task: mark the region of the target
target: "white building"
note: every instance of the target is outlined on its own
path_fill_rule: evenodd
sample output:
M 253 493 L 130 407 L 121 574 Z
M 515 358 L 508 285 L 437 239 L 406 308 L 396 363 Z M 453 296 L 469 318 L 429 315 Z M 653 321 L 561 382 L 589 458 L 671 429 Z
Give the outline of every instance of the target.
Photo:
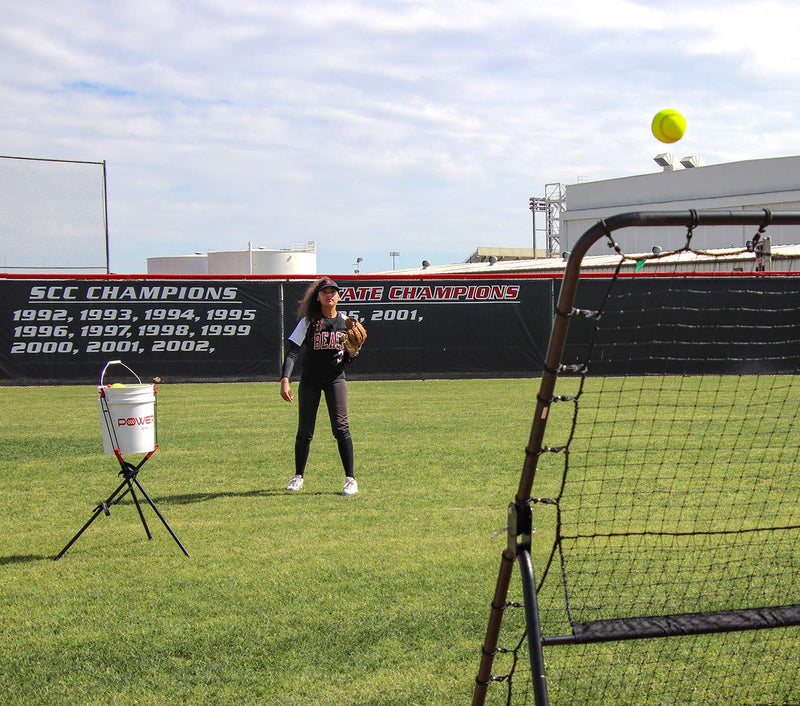
M 728 210 L 800 210 L 800 155 L 778 158 L 752 160 L 699 167 L 669 168 L 669 164 L 660 172 L 636 176 L 566 185 L 566 210 L 561 214 L 559 240 L 561 252 L 569 251 L 584 232 L 602 218 L 625 212 L 723 209 Z M 664 227 L 654 232 L 645 228 L 629 228 L 614 234 L 626 252 L 642 252 L 648 250 L 656 243 L 666 250 L 677 248 L 684 242 L 685 229 Z M 756 231 L 746 226 L 708 228 L 698 232 L 699 240 L 692 243 L 707 249 L 732 247 L 741 249 Z M 795 228 L 770 226 L 768 232 L 773 246 L 800 243 L 800 235 Z M 588 255 L 607 254 L 608 248 L 605 243 L 596 243 Z M 663 162 L 670 162 L 669 157 L 660 155 Z
M 567 254 L 581 236 L 601 219 L 627 212 L 680 211 L 719 209 L 734 211 L 770 209 L 800 211 L 800 156 L 760 159 L 700 167 L 698 157 L 683 158 L 678 166 L 672 156 L 664 154 L 655 159 L 664 171 L 606 180 L 581 182 L 560 187 L 552 193 L 564 194 L 564 207 L 558 218 L 558 251 L 552 258 L 541 257 L 538 247 L 535 259 L 500 257 L 501 248 L 478 248 L 465 263 L 433 266 L 394 271 L 394 274 L 430 274 L 529 272 L 551 273 L 563 270 Z M 655 228 L 628 228 L 615 231 L 613 236 L 626 254 L 650 253 L 655 245 L 668 252 L 685 245 L 686 228 L 659 227 Z M 772 226 L 766 231 L 771 243 L 770 269 L 780 271 L 797 271 L 800 267 L 800 227 Z M 705 250 L 741 250 L 752 240 L 757 229 L 751 226 L 716 226 L 712 228 L 698 228 L 692 239 L 693 247 Z M 609 254 L 608 242 L 601 240 L 591 247 L 583 264 L 584 268 L 605 272 L 613 270 L 618 258 Z M 755 262 L 754 253 L 740 253 L 723 260 L 709 260 L 708 270 L 753 270 Z M 664 258 L 649 268 L 678 272 L 688 255 Z

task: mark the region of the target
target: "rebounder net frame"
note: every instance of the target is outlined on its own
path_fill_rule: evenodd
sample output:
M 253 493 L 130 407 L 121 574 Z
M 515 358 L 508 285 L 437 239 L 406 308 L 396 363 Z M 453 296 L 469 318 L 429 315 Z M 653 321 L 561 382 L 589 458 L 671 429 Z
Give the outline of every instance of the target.
M 800 275 L 768 273 L 759 267 L 759 251 L 771 225 L 800 226 L 800 212 L 629 212 L 599 222 L 577 242 L 566 265 L 517 495 L 509 509 L 508 544 L 503 554 L 472 703 L 691 704 L 787 704 L 800 702 L 800 677 L 796 668 L 800 639 Z M 696 246 L 703 227 L 753 226 L 753 237 L 742 251 L 753 256 L 753 273 L 690 273 L 690 262 L 716 257 Z M 626 227 L 685 228 L 684 244 L 676 250 L 626 256 L 614 233 Z M 581 265 L 590 246 L 604 239 L 619 257 L 615 271 L 604 277 L 581 277 Z M 680 258 L 682 273 L 670 277 L 648 276 L 648 266 Z M 522 577 L 521 586 L 511 585 L 515 566 Z

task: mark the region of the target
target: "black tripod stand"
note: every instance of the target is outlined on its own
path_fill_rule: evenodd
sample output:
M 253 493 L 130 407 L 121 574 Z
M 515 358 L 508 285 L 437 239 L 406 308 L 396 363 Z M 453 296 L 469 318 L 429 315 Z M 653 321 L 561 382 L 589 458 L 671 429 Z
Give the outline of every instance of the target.
M 91 524 L 103 513 L 110 517 L 110 507 L 118 503 L 130 492 L 148 539 L 152 541 L 152 536 L 146 521 L 140 504 L 134 489 L 135 485 L 185 555 L 189 557 L 190 555 L 169 525 L 141 484 L 137 477 L 139 471 L 155 450 L 149 453 L 136 465 L 126 461 L 117 453 L 117 457 L 122 469 L 119 474 L 124 479 L 108 498 L 97 505 L 92 516 L 53 560 L 59 560 Z
M 94 521 L 103 513 L 110 517 L 110 507 L 118 503 L 130 492 L 148 539 L 152 541 L 152 535 L 146 521 L 134 487 L 138 489 L 185 555 L 189 554 L 160 512 L 137 478 L 138 473 L 144 464 L 153 454 L 158 447 L 155 434 L 155 386 L 142 385 L 141 380 L 129 367 L 117 359 L 107 363 L 101 374 L 99 392 L 100 409 L 104 436 L 103 443 L 105 452 L 115 455 L 121 467 L 120 475 L 124 479 L 109 497 L 97 505 L 91 517 L 86 523 L 53 560 L 59 560 Z M 126 405 L 119 401 L 109 402 L 109 396 L 115 386 L 108 387 L 104 386 L 104 377 L 107 370 L 111 365 L 119 365 L 131 372 L 139 384 L 132 386 L 134 396 L 125 395 Z M 119 435 L 116 429 L 125 430 L 129 424 L 141 426 L 150 430 L 151 435 L 142 437 L 122 437 L 122 430 Z M 122 451 L 136 453 L 147 453 L 137 465 L 124 460 Z M 133 404 L 132 400 L 142 401 L 138 394 L 145 387 L 144 410 L 140 411 Z M 115 415 L 111 414 L 114 405 Z M 122 417 L 113 422 L 122 413 Z

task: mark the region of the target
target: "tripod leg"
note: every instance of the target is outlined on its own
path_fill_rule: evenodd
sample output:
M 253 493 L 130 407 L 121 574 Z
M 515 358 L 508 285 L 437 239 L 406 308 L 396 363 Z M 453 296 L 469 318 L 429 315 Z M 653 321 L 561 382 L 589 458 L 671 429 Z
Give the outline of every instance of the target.
M 132 497 L 139 516 L 146 533 L 148 540 L 152 540 L 153 538 L 146 521 L 140 504 L 136 495 L 130 479 L 126 479 Z
M 129 482 L 127 479 L 122 482 L 106 501 L 100 503 L 95 509 L 94 513 L 86 523 L 61 551 L 58 555 L 54 557 L 54 561 L 60 559 L 66 552 L 77 540 L 90 525 L 94 522 L 101 513 L 109 514 L 108 507 L 121 499 L 132 488 L 128 487 L 122 495 L 117 496 L 127 484 L 129 487 Z
M 117 451 L 117 457 L 121 467 L 120 475 L 124 477 L 141 521 L 146 533 L 148 540 L 152 540 L 152 535 L 146 521 L 139 502 L 134 490 L 131 480 L 135 479 L 141 467 L 149 458 L 150 454 L 141 461 L 137 466 L 124 460 L 121 455 Z
M 190 556 L 188 552 L 163 517 L 154 503 L 144 489 L 138 479 L 134 476 L 131 480 L 135 483 L 164 526 L 178 545 L 187 558 Z
M 110 514 L 110 506 L 119 502 L 126 494 L 130 492 L 142 523 L 147 534 L 148 539 L 152 540 L 152 535 L 146 522 L 142 508 L 134 490 L 133 484 L 135 484 L 179 547 L 186 556 L 190 555 L 159 511 L 154 503 L 138 480 L 137 475 L 143 464 L 149 459 L 153 452 L 149 453 L 137 466 L 125 461 L 117 450 L 116 454 L 122 469 L 120 475 L 124 476 L 123 480 L 113 493 L 104 501 L 98 504 L 92 516 L 86 523 L 53 560 L 59 560 L 101 513 Z

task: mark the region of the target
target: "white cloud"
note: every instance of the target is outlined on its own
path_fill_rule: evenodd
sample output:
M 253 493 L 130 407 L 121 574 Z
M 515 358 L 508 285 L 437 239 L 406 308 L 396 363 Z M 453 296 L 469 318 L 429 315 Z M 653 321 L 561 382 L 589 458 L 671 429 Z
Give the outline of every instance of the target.
M 694 49 L 700 54 L 715 54 L 741 57 L 742 70 L 770 81 L 790 77 L 796 79 L 800 65 L 800 46 L 796 40 L 800 29 L 800 5 L 766 0 L 761 2 L 734 3 L 723 12 L 695 11 L 693 20 L 699 23 L 707 23 L 708 35 L 702 46 Z

